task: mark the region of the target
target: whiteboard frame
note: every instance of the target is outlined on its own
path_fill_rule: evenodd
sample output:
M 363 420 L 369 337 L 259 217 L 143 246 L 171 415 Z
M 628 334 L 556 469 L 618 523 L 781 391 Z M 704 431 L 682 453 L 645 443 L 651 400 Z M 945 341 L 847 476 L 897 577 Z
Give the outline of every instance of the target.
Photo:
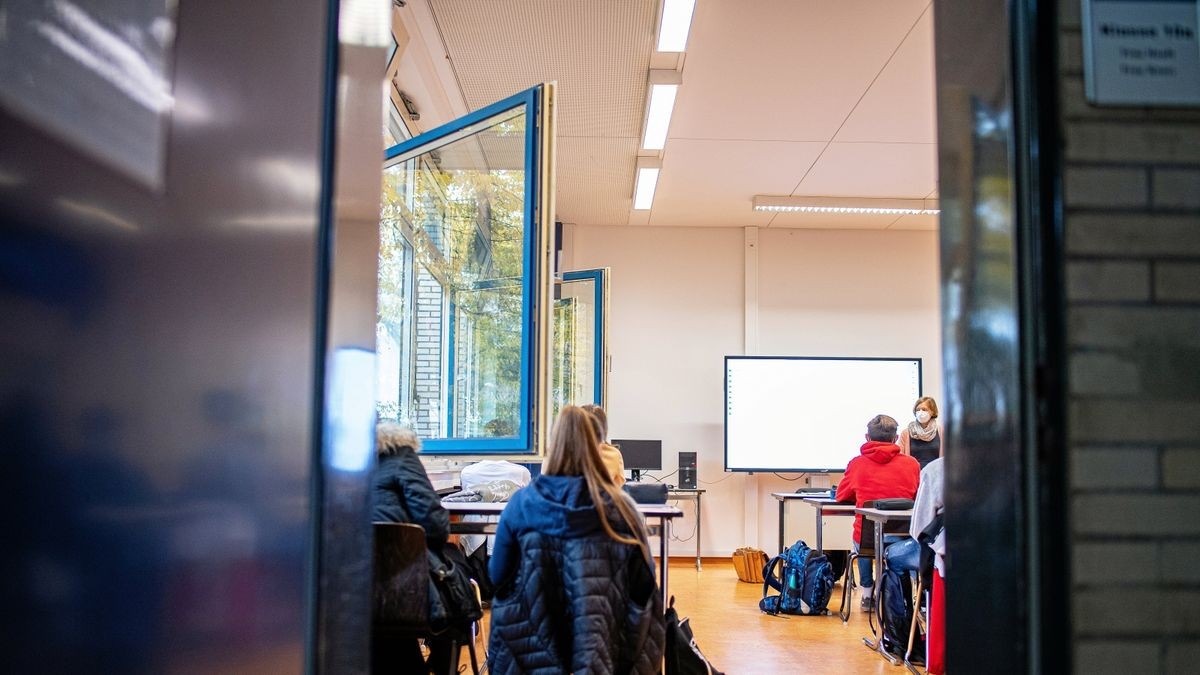
M 847 357 L 811 356 L 727 355 L 724 358 L 724 395 L 723 412 L 724 462 L 725 472 L 760 473 L 841 473 L 845 468 L 730 468 L 729 461 L 728 419 L 729 413 L 729 367 L 730 361 L 744 360 L 809 361 L 869 361 L 916 362 L 918 374 L 918 397 L 924 396 L 923 359 L 919 357 Z

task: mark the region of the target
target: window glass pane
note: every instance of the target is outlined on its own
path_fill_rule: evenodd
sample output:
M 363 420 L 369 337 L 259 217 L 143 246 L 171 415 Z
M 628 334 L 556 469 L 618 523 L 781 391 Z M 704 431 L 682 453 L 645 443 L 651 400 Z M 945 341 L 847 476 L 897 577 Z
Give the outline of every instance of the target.
M 527 371 L 525 348 L 527 311 L 523 276 L 526 264 L 525 219 L 526 112 L 523 105 L 484 120 L 417 155 L 404 157 L 385 168 L 381 242 L 390 232 L 406 242 L 411 251 L 411 262 L 402 267 L 408 286 L 385 279 L 384 247 L 381 251 L 380 284 L 380 323 L 384 325 L 390 307 L 404 307 L 412 317 L 410 327 L 400 326 L 401 341 L 407 345 L 410 370 L 398 377 L 380 368 L 379 382 L 381 391 L 397 381 L 403 392 L 395 397 L 394 413 L 380 397 L 379 417 L 407 423 L 426 439 L 518 437 L 529 389 L 521 374 Z M 402 359 L 387 361 L 389 370 L 406 367 Z M 391 296 L 407 294 L 409 306 Z
M 379 275 L 379 300 L 377 308 L 377 414 L 380 419 L 396 421 L 408 426 L 413 426 L 411 401 L 412 393 L 413 272 L 412 248 L 406 237 L 402 219 L 397 218 L 395 207 L 389 208 L 394 199 L 392 191 L 385 187 L 383 215 L 380 232 Z
M 556 419 L 558 413 L 564 405 L 583 405 L 591 403 L 601 403 L 596 399 L 597 371 L 597 350 L 596 319 L 597 283 L 594 278 L 562 281 L 559 285 L 559 296 L 554 305 L 553 328 L 552 377 L 552 419 Z
M 520 280 L 506 279 L 494 284 L 486 282 L 482 288 L 458 290 L 454 300 L 455 365 L 454 401 L 457 406 L 454 416 L 456 437 L 514 437 L 520 420 L 520 391 L 518 386 L 500 386 L 504 383 L 519 383 L 521 368 L 521 334 L 519 328 L 522 288 Z

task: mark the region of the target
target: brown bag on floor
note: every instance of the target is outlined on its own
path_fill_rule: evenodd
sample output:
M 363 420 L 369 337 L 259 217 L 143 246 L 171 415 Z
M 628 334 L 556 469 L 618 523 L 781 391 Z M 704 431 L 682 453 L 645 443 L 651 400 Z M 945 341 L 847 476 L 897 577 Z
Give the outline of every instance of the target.
M 763 570 L 768 561 L 768 557 L 762 550 L 751 547 L 743 547 L 736 550 L 733 554 L 732 559 L 735 570 L 740 581 L 745 582 L 759 584 L 763 583 Z

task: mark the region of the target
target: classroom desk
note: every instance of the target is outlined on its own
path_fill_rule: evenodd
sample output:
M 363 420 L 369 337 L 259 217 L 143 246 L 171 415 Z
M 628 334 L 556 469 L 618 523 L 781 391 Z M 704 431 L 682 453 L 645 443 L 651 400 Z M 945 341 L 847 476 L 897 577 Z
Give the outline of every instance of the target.
M 840 504 L 826 496 L 822 496 L 818 493 L 775 492 L 770 494 L 778 501 L 779 518 L 778 523 L 778 553 L 782 555 L 786 544 L 785 539 L 786 505 L 788 501 L 803 501 L 816 509 L 816 547 L 818 551 L 823 552 L 823 513 L 834 515 L 853 515 L 854 508 L 853 504 Z
M 701 571 L 701 498 L 706 489 L 670 489 L 667 496 L 668 501 L 688 500 L 696 502 L 696 528 L 695 532 L 696 542 L 696 569 Z
M 683 515 L 682 510 L 677 507 L 659 504 L 638 504 L 637 509 L 645 519 L 657 519 L 658 525 L 648 527 L 652 536 L 656 535 L 660 538 L 659 578 L 665 607 L 669 597 L 668 590 L 668 547 L 671 520 Z M 507 502 L 441 502 L 451 515 L 470 515 L 501 516 Z M 450 534 L 496 534 L 497 522 L 469 522 L 455 521 L 450 524 Z
M 874 530 L 875 542 L 875 583 L 877 588 L 882 584 L 884 553 L 884 539 L 886 526 L 890 523 L 901 521 L 906 522 L 911 521 L 912 510 L 882 510 L 871 508 L 856 508 L 854 512 L 873 522 L 875 526 Z M 900 665 L 901 661 L 887 652 L 882 646 L 882 629 L 879 639 L 874 639 L 867 637 L 863 637 L 864 644 L 873 650 L 878 652 L 893 665 Z
M 854 504 L 840 503 L 829 497 L 806 496 L 802 501 L 815 509 L 816 515 L 816 550 L 819 554 L 823 554 L 823 518 L 825 514 L 845 516 L 853 516 L 855 512 Z

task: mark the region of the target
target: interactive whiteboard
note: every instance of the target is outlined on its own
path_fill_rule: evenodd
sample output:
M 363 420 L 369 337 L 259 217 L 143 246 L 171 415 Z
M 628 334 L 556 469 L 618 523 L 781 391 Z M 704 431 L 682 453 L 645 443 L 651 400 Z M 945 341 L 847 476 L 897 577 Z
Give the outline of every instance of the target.
M 727 356 L 725 360 L 725 468 L 732 471 L 766 471 L 811 472 L 844 470 L 849 460 L 859 454 L 869 420 L 879 413 L 894 417 L 902 429 L 912 418 L 912 408 L 922 391 L 922 363 L 920 358 L 859 358 Z

